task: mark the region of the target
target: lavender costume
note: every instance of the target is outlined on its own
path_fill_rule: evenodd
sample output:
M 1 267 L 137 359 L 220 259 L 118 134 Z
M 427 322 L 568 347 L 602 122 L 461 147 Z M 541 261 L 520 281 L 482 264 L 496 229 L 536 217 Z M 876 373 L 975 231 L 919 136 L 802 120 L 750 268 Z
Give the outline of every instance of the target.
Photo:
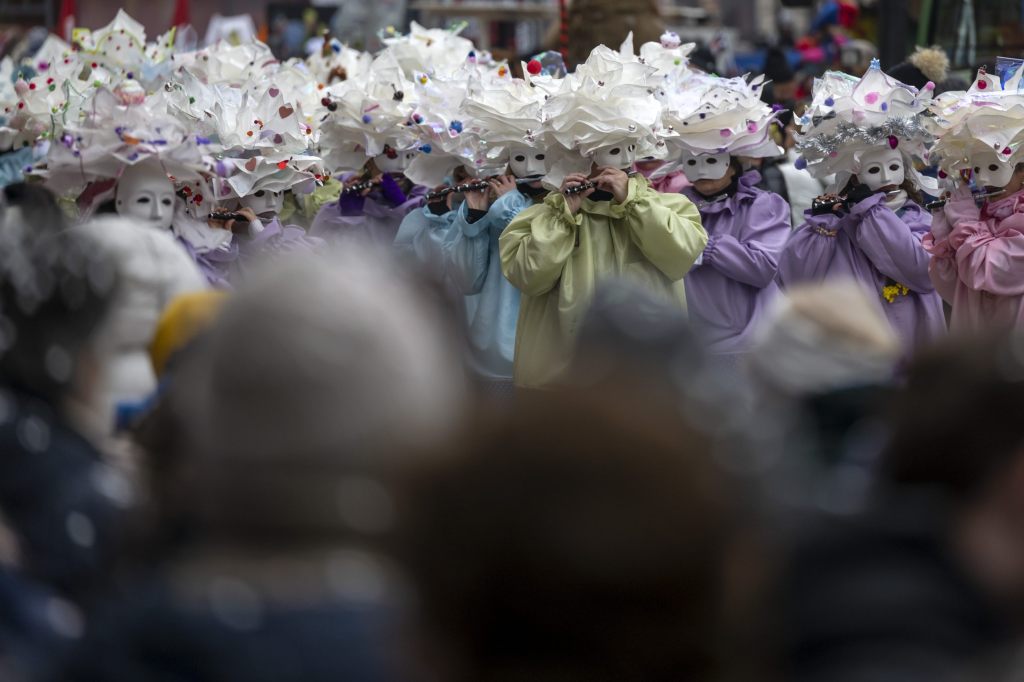
M 311 226 L 310 233 L 331 243 L 343 243 L 352 239 L 369 241 L 373 243 L 391 245 L 395 240 L 400 225 L 407 214 L 423 205 L 425 200 L 426 188 L 415 185 L 407 196 L 399 190 L 397 194 L 382 182 L 381 186 L 373 189 L 365 198 L 342 195 L 339 200 L 325 204 L 316 215 Z M 350 180 L 354 175 L 349 174 L 342 181 Z
M 791 232 L 789 205 L 780 195 L 756 188 L 761 176 L 754 170 L 740 176 L 734 195 L 717 201 L 706 201 L 691 186 L 682 191 L 699 209 L 703 226 L 709 236 L 700 265 L 694 267 L 684 278 L 688 311 L 697 332 L 703 336 L 711 352 L 724 354 L 744 352 L 750 349 L 754 332 L 769 302 L 778 292 L 776 281 L 779 257 Z
M 231 289 L 230 277 L 234 266 L 238 260 L 240 252 L 237 242 L 233 240 L 229 244 L 205 251 L 200 251 L 185 239 L 179 236 L 179 240 L 189 255 L 195 262 L 211 287 L 221 289 Z
M 931 215 L 909 200 L 895 212 L 883 204 L 884 194 L 874 194 L 852 207 L 847 214 L 814 216 L 806 213 L 807 222 L 792 234 L 780 260 L 779 276 L 784 287 L 798 283 L 819 281 L 827 277 L 845 276 L 854 278 L 870 289 L 907 349 L 928 343 L 944 335 L 946 328 L 941 300 L 929 277 L 928 269 L 930 257 L 922 245 L 922 239 L 930 231 Z
M 310 254 L 320 250 L 325 244 L 324 240 L 317 237 L 309 236 L 304 229 L 293 225 L 281 225 L 280 220 L 276 218 L 264 225 L 262 231 L 250 238 L 243 241 L 241 247 L 241 254 L 244 266 L 249 261 L 256 259 L 270 258 L 276 255 L 293 253 Z

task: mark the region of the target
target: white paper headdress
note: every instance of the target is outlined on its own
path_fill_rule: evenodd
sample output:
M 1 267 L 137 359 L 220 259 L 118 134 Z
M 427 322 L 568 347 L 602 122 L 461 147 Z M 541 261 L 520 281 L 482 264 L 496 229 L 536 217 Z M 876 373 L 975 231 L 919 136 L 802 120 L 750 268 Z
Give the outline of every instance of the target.
M 45 166 L 36 171 L 57 194 L 78 193 L 92 181 L 118 178 L 126 167 L 150 161 L 158 162 L 169 175 L 182 178 L 198 175 L 204 167 L 202 156 L 206 148 L 206 140 L 189 132 L 176 120 L 161 110 L 159 98 L 148 98 L 141 104 L 126 106 L 111 92 L 101 88 L 95 94 L 81 120 L 68 124 L 61 135 L 51 143 Z
M 375 60 L 365 81 L 347 81 L 339 83 L 325 91 L 323 108 L 319 110 L 320 132 L 318 151 L 331 171 L 356 171 L 362 168 L 367 159 L 384 153 L 386 145 L 398 151 L 417 146 L 417 139 L 411 128 L 416 123 L 414 116 L 416 95 L 413 83 L 406 77 L 392 54 L 383 53 Z
M 885 145 L 900 151 L 906 162 L 907 175 L 920 187 L 931 188 L 936 185 L 932 179 L 921 176 L 914 168 L 915 162 L 926 162 L 932 138 L 925 118 L 934 85 L 919 91 L 888 76 L 881 70 L 877 58 L 861 79 L 831 70 L 815 81 L 812 104 L 799 120 L 801 131 L 797 141 L 797 149 L 801 153 L 796 166 L 805 167 L 818 179 L 836 174 L 836 189 L 844 186 L 851 176 L 861 153 Z
M 664 107 L 662 118 L 670 158 L 675 159 L 684 151 L 695 155 L 727 153 L 733 156 L 760 157 L 778 156 L 783 152 L 770 135 L 771 125 L 777 115 L 770 106 L 760 99 L 764 81 L 762 76 L 748 82 L 743 78 L 726 79 L 711 75 L 699 74 L 686 79 L 686 86 L 676 89 L 665 89 Z
M 449 29 L 427 29 L 413 21 L 408 34 L 402 35 L 393 32 L 382 39 L 386 46 L 381 54 L 390 54 L 403 70 L 407 77 L 413 78 L 422 73 L 431 73 L 446 74 L 461 68 L 470 53 L 477 54 L 473 42 L 459 35 L 465 24 L 461 24 Z
M 973 167 L 973 158 L 985 151 L 992 151 L 1000 163 L 1013 166 L 1024 161 L 1024 94 L 1018 88 L 1024 66 L 1020 66 L 1008 77 L 1005 87 L 999 78 L 980 69 L 969 91 L 952 91 L 944 93 L 930 102 L 931 128 L 937 139 L 931 153 L 932 160 L 939 165 L 941 176 L 947 175 L 954 176 Z
M 655 68 L 641 63 L 632 56 L 625 56 L 602 45 L 595 48 L 586 61 L 560 83 L 559 90 L 548 98 L 544 106 L 544 116 L 551 139 L 557 142 L 557 147 L 548 151 L 555 157 L 545 181 L 549 186 L 558 186 L 567 173 L 589 171 L 590 163 L 586 157 L 602 147 L 623 143 L 637 144 L 637 156 L 647 156 L 646 150 L 656 149 L 658 141 L 657 132 L 660 127 L 661 105 L 656 98 Z

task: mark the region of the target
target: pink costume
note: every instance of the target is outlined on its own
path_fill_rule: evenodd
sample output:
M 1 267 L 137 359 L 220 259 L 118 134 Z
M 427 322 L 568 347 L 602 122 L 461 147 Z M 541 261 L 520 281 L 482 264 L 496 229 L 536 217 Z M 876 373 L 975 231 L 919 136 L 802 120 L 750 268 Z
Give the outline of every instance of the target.
M 951 327 L 955 330 L 975 331 L 995 326 L 1024 327 L 1024 190 L 1000 200 L 991 202 L 979 210 L 973 199 L 961 195 L 947 202 L 943 210 L 934 217 L 932 233 L 925 238 L 925 247 L 933 256 L 929 272 L 936 289 L 952 307 Z

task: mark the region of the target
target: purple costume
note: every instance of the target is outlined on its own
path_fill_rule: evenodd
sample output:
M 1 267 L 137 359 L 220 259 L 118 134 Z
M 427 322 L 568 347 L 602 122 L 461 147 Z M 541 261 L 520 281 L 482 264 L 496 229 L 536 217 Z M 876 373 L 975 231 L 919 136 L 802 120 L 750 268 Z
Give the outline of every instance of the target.
M 293 225 L 285 226 L 276 218 L 264 225 L 263 230 L 251 238 L 243 240 L 240 248 L 243 262 L 272 257 L 276 255 L 292 253 L 311 254 L 321 249 L 325 244 L 324 240 L 317 237 L 309 236 L 304 229 Z
M 807 222 L 792 234 L 780 260 L 779 276 L 783 286 L 819 281 L 827 277 L 852 277 L 870 289 L 906 348 L 911 349 L 945 335 L 946 327 L 941 300 L 929 277 L 929 256 L 922 244 L 923 237 L 929 233 L 932 216 L 910 200 L 895 212 L 883 204 L 884 194 L 874 194 L 852 207 L 848 213 L 815 216 L 805 213 Z
M 708 242 L 702 254 L 702 264 L 691 269 L 684 280 L 688 311 L 695 328 L 714 353 L 740 353 L 750 349 L 753 334 L 768 302 L 779 292 L 776 280 L 779 256 L 791 232 L 789 205 L 781 196 L 754 187 L 761 177 L 756 171 L 749 171 L 739 178 L 735 193 L 727 198 L 709 203 L 690 186 L 682 192 L 698 207 L 704 228 L 708 234 Z
M 179 241 L 197 265 L 211 287 L 221 289 L 231 289 L 230 277 L 232 270 L 239 257 L 240 252 L 237 242 L 234 240 L 224 247 L 202 252 L 197 251 L 193 245 L 183 238 L 179 237 Z
M 310 234 L 335 244 L 352 239 L 369 241 L 377 244 L 391 246 L 394 242 L 400 225 L 407 214 L 425 203 L 426 187 L 413 186 L 408 196 L 382 182 L 381 186 L 374 188 L 365 198 L 342 196 L 339 200 L 325 204 L 316 215 L 311 226 Z M 349 174 L 341 179 L 346 183 L 355 174 Z

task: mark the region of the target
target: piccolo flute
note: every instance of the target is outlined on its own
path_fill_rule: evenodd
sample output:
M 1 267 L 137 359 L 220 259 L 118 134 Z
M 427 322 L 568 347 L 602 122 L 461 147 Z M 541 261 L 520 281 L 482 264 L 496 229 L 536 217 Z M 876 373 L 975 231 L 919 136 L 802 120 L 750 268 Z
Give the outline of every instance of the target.
M 211 220 L 226 222 L 230 220 L 234 220 L 241 223 L 248 223 L 251 221 L 244 214 L 236 212 L 228 212 L 214 211 L 209 214 L 208 218 Z
M 358 193 L 371 188 L 374 184 L 372 180 L 367 180 L 346 186 L 342 189 L 341 194 L 345 194 Z
M 465 183 L 426 193 L 426 199 L 429 203 L 443 198 L 452 193 L 461 193 L 477 191 L 485 191 L 491 187 L 486 181 L 475 181 L 477 182 Z M 536 177 L 517 178 L 514 184 L 519 185 L 535 182 L 541 178 Z
M 944 207 L 945 205 L 952 197 L 945 197 L 925 204 L 925 208 L 928 210 L 936 210 Z M 985 199 L 1003 194 L 1005 190 L 999 190 L 991 192 L 975 193 L 970 196 L 975 200 Z
M 816 198 L 812 201 L 811 210 L 811 215 L 821 215 L 831 213 L 833 208 L 837 204 L 842 204 L 847 200 L 847 196 L 843 195 L 825 195 L 826 199 Z M 902 190 L 897 189 L 883 193 L 888 196 L 897 194 Z
M 597 183 L 594 181 L 589 181 L 564 189 L 564 194 L 569 195 L 575 195 L 593 188 L 597 187 Z M 635 170 L 627 171 L 627 176 L 632 177 L 638 172 Z

